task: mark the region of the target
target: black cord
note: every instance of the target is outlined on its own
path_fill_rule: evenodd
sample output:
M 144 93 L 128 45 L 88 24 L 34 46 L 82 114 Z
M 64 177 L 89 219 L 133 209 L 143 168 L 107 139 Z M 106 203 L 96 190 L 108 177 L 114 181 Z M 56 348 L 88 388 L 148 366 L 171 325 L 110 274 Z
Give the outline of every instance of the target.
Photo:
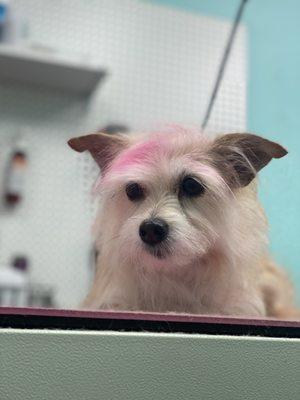
M 243 14 L 244 8 L 248 0 L 241 0 L 240 4 L 235 17 L 231 30 L 229 37 L 227 41 L 223 56 L 219 67 L 216 79 L 210 99 L 208 105 L 201 127 L 203 131 L 208 123 L 219 89 L 225 70 L 225 69 L 235 37 L 236 33 L 238 27 Z

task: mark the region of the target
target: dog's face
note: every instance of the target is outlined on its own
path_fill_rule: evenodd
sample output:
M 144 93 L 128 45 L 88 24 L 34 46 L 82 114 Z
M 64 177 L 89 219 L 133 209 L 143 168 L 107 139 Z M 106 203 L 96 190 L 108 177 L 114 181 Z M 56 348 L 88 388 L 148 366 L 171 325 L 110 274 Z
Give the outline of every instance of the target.
M 141 138 L 134 138 L 116 135 L 95 134 L 73 139 L 68 144 L 77 151 L 89 150 L 102 170 L 102 179 L 98 186 L 103 198 L 102 228 L 103 246 L 109 243 L 119 252 L 121 261 L 134 265 L 142 265 L 148 268 L 182 268 L 207 255 L 219 243 L 225 243 L 230 235 L 232 219 L 238 217 L 234 199 L 236 191 L 249 184 L 259 170 L 273 158 L 280 158 L 287 152 L 279 145 L 254 135 L 244 134 L 225 135 L 213 140 L 200 134 L 181 129 L 169 134 L 154 134 Z

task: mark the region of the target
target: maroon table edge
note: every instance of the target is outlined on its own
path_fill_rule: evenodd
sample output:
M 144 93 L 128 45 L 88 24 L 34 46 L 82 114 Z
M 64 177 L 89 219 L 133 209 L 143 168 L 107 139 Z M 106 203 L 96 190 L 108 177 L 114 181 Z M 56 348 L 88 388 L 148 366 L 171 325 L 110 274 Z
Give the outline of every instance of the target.
M 239 336 L 243 335 L 277 337 L 300 338 L 300 321 L 251 318 L 240 318 L 215 315 L 210 316 L 204 315 L 178 314 L 169 313 L 165 314 L 153 313 L 126 312 L 55 309 L 23 308 L 12 308 L 0 307 L 0 328 L 41 329 L 61 329 L 65 330 L 74 329 L 96 330 L 100 331 L 105 330 L 151 332 L 182 333 L 196 333 L 228 335 L 229 334 Z

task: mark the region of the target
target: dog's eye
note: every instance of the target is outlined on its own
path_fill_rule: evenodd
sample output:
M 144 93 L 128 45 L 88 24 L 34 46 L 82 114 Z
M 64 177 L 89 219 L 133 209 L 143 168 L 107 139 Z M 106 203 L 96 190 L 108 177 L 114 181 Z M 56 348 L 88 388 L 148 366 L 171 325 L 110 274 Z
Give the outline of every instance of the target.
M 185 177 L 182 182 L 181 184 L 180 193 L 186 196 L 191 197 L 198 196 L 204 193 L 205 189 L 203 185 L 195 179 L 191 177 Z
M 144 198 L 144 191 L 142 187 L 137 183 L 129 183 L 126 187 L 126 193 L 128 198 L 132 201 L 136 201 L 140 200 Z

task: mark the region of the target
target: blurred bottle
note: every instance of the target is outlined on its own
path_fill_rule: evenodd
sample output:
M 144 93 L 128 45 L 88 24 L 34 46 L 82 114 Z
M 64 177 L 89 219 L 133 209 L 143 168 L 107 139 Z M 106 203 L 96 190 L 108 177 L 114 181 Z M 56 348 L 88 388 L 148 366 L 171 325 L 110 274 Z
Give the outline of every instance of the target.
M 56 308 L 56 304 L 54 300 L 54 293 L 53 288 L 47 285 L 42 284 L 35 284 L 33 285 L 29 285 L 28 296 L 28 307 Z
M 22 200 L 24 196 L 25 184 L 25 178 L 27 167 L 28 162 L 27 157 L 27 150 L 25 141 L 21 138 L 14 143 L 12 151 L 6 170 L 4 181 L 4 201 L 6 208 L 12 209 L 16 207 Z
M 26 20 L 21 12 L 15 4 L 12 4 L 10 0 L 0 0 L 0 42 L 8 44 L 17 44 L 23 39 L 27 36 L 27 28 Z
M 24 256 L 16 256 L 13 260 L 11 265 L 5 265 L 0 267 L 0 306 L 15 307 L 22 307 L 27 306 L 27 297 L 28 275 L 28 259 Z
M 24 273 L 27 273 L 28 271 L 28 260 L 26 256 L 15 256 L 12 261 L 12 267 L 16 270 L 20 271 Z
M 7 0 L 0 0 L 0 42 L 4 41 L 5 30 L 6 28 L 8 15 L 9 1 Z

